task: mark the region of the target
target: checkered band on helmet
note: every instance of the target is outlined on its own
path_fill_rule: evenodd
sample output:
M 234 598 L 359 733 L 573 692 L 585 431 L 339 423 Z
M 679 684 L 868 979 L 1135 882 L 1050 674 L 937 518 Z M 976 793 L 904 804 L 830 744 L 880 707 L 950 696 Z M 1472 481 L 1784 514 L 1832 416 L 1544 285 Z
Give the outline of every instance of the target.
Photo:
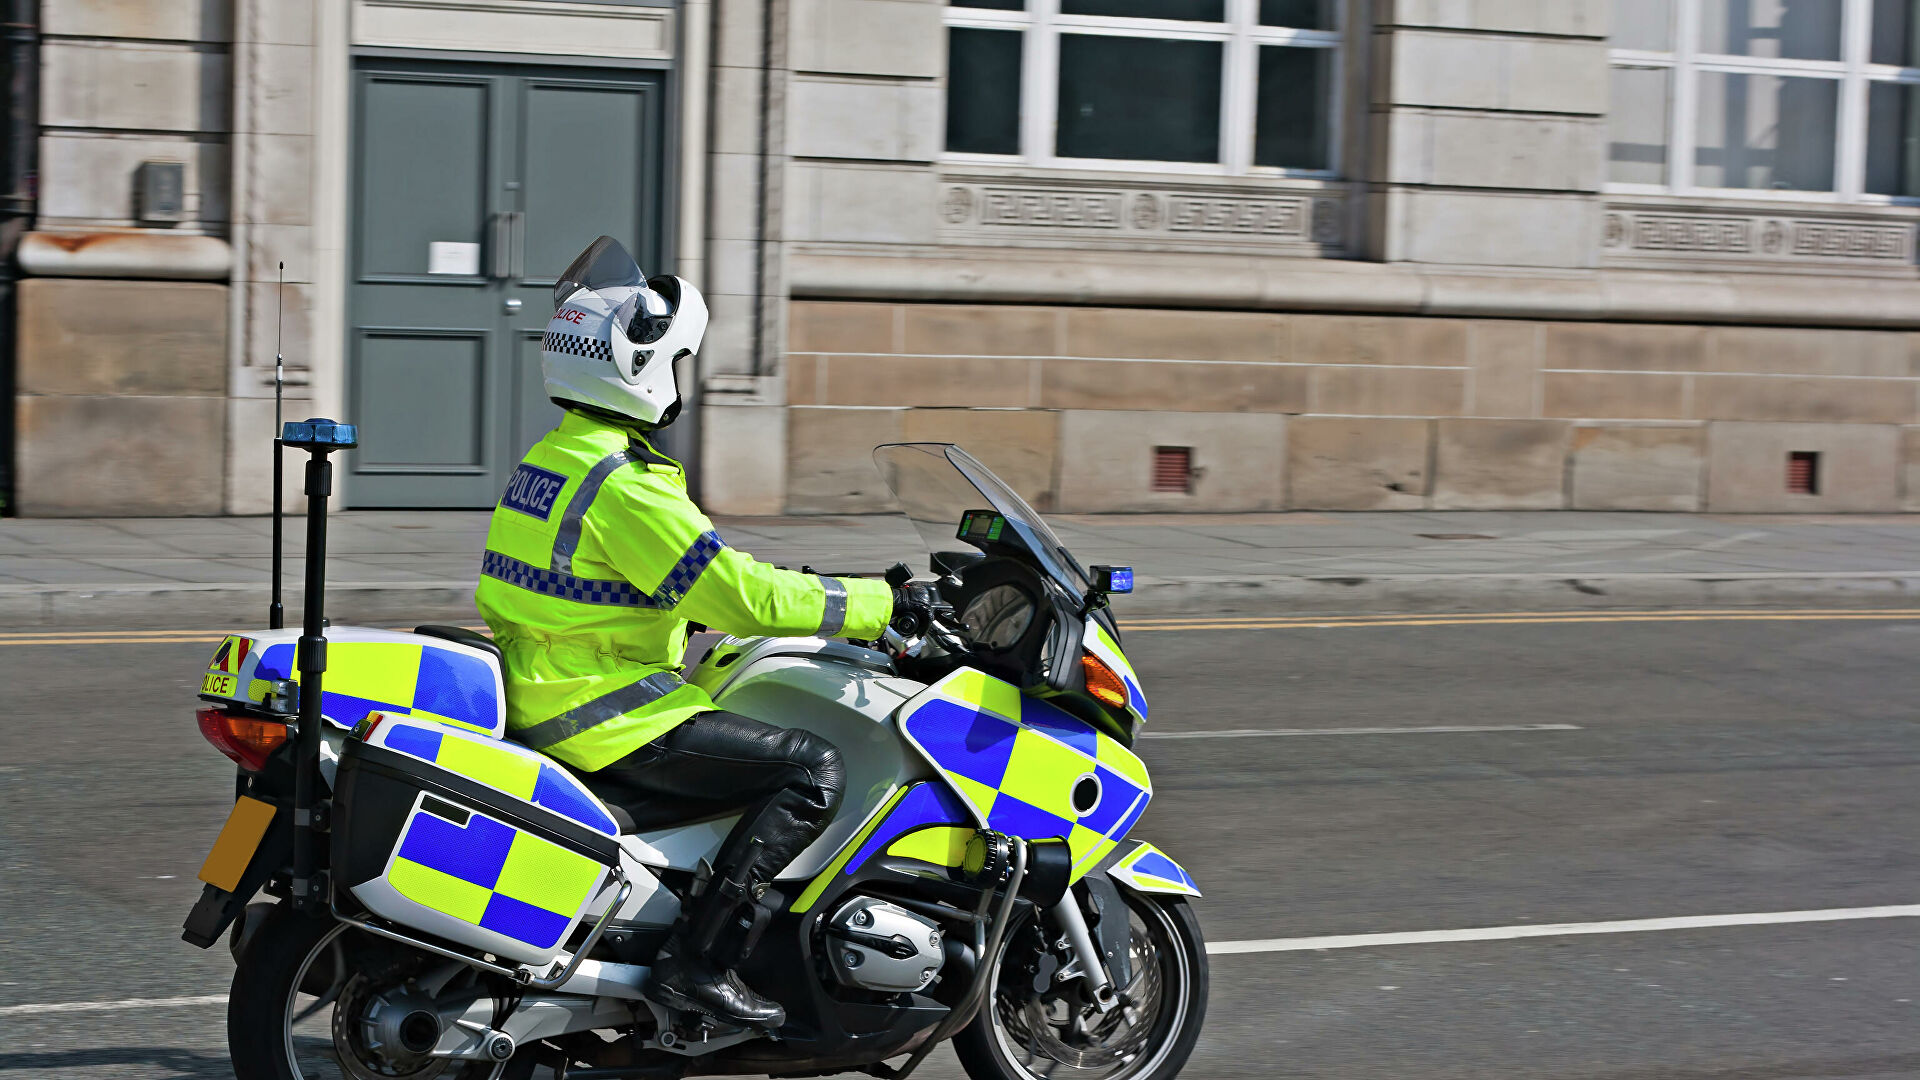
M 610 362 L 613 358 L 609 342 L 596 340 L 579 335 L 549 331 L 543 337 L 543 350 Z

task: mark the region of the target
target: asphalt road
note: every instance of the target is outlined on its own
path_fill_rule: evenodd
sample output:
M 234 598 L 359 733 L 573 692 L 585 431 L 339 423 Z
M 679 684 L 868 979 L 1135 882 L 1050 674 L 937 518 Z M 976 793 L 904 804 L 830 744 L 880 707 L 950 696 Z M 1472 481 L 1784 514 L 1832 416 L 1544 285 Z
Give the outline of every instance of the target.
M 1451 726 L 1510 730 L 1147 739 L 1158 798 L 1137 832 L 1183 861 L 1207 893 L 1198 907 L 1210 941 L 1223 942 L 1920 904 L 1919 620 L 1590 621 L 1546 623 L 1420 617 L 1405 625 L 1137 631 L 1127 639 L 1154 703 L 1153 734 Z M 1212 1010 L 1188 1077 L 1626 1080 L 1869 1080 L 1920 1075 L 1920 918 L 1866 919 L 1480 941 L 1442 941 L 1213 956 Z M 7 722 L 0 726 L 0 1077 L 226 1077 L 222 1006 L 168 1004 L 50 1013 L 19 1006 L 219 996 L 231 973 L 225 956 L 181 944 L 177 925 L 198 892 L 192 877 L 230 799 L 230 769 L 192 726 L 193 693 L 208 644 L 0 645 Z M 943 1051 L 921 1075 L 952 1080 L 960 1071 Z

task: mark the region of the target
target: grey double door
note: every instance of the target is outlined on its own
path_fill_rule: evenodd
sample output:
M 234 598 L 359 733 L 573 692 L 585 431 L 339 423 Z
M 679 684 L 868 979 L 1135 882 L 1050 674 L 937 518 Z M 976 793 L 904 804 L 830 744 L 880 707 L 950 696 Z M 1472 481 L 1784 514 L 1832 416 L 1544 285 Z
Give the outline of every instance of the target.
M 350 253 L 348 414 L 362 429 L 344 490 L 349 505 L 364 507 L 485 507 L 493 504 L 516 461 L 559 417 L 541 388 L 540 349 L 556 276 L 596 235 L 609 234 L 625 243 L 648 273 L 659 273 L 663 251 L 663 84 L 650 72 L 362 61 L 356 72 L 354 185 Z

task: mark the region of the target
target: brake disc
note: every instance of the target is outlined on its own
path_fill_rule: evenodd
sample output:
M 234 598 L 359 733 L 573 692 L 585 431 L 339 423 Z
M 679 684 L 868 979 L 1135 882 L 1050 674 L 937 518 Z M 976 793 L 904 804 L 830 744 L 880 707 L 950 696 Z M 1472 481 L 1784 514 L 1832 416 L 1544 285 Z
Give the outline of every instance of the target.
M 1160 969 L 1153 945 L 1137 932 L 1131 933 L 1130 948 L 1134 980 L 1119 993 L 1119 1004 L 1104 1015 L 1081 999 L 1079 980 L 1069 986 L 1069 992 L 1030 996 L 1017 1004 L 1000 994 L 1001 1015 L 1011 1034 L 1032 1052 L 1073 1068 L 1092 1070 L 1108 1069 L 1131 1059 L 1144 1048 L 1159 1009 L 1162 990 Z

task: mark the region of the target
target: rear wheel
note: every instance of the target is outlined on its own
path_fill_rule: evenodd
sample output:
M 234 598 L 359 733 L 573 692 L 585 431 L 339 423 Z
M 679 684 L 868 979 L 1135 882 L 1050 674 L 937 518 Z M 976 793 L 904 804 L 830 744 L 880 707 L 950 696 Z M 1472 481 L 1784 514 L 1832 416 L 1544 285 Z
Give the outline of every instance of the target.
M 438 959 L 379 939 L 335 921 L 310 918 L 280 906 L 251 932 L 239 960 L 228 1003 L 228 1042 L 236 1080 L 485 1080 L 499 1075 L 503 1066 L 433 1058 L 424 1053 L 438 1037 L 439 1027 L 427 1008 L 409 1009 L 401 996 L 419 992 L 409 989 L 409 979 L 437 976 Z M 440 991 L 441 996 L 460 993 L 461 980 L 470 979 L 469 970 L 454 973 Z M 384 1026 L 368 1022 L 379 1011 L 400 1009 L 397 1020 Z
M 1141 895 L 1121 890 L 1128 908 L 1130 970 L 1126 985 L 1117 988 L 1120 1004 L 1101 1015 L 1086 992 L 1086 980 L 1051 981 L 1057 964 L 1040 929 L 1030 921 L 1008 932 L 1000 956 L 993 958 L 991 997 L 954 1041 L 956 1051 L 971 1080 L 1168 1080 L 1177 1075 L 1191 1054 L 1203 1025 L 1208 993 L 1208 970 L 1201 930 L 1190 906 L 1183 897 Z

